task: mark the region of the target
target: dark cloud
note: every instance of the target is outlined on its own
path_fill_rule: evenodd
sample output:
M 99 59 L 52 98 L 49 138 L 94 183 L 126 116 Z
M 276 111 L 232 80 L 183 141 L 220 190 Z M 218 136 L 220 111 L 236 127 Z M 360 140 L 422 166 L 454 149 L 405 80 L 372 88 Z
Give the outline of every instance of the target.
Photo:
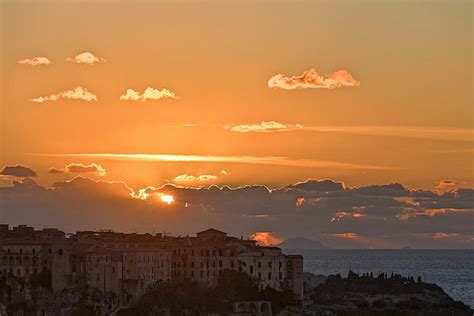
M 400 184 L 396 183 L 390 183 L 392 184 L 382 185 L 374 185 L 366 187 L 359 188 L 354 190 L 359 194 L 366 195 L 391 196 L 395 197 L 400 196 L 405 196 L 409 195 L 409 191 L 404 187 Z
M 297 189 L 307 191 L 322 191 L 320 192 L 329 191 L 337 191 L 344 190 L 345 188 L 344 183 L 340 182 L 338 182 L 328 179 L 321 180 L 309 179 L 309 180 L 302 182 L 287 186 L 287 188 L 292 189 Z
M 52 174 L 60 174 L 64 173 L 64 170 L 53 167 L 52 167 L 48 169 L 48 172 Z
M 0 171 L 0 175 L 8 176 L 21 177 L 35 177 L 37 176 L 36 172 L 31 169 L 31 168 L 18 165 L 13 165 L 11 166 L 4 166 L 2 170 Z
M 212 186 L 200 188 L 186 188 L 167 185 L 159 188 L 151 187 L 134 190 L 122 182 L 102 180 L 98 181 L 83 177 L 77 177 L 68 181 L 57 182 L 50 188 L 40 186 L 30 179 L 16 180 L 10 188 L 0 188 L 0 199 L 2 203 L 2 220 L 14 224 L 23 223 L 40 227 L 57 227 L 68 230 L 107 228 L 124 231 L 165 231 L 181 234 L 192 233 L 210 227 L 217 227 L 234 235 L 251 235 L 256 232 L 273 232 L 282 238 L 300 236 L 319 240 L 331 247 L 396 247 L 407 246 L 429 248 L 474 248 L 474 189 L 459 189 L 442 193 L 423 190 L 410 190 L 399 184 L 378 185 L 348 189 L 343 183 L 331 180 L 310 180 L 271 190 L 264 186 L 248 186 L 236 188 Z M 172 195 L 175 201 L 169 205 L 161 200 L 168 195 Z
M 70 163 L 72 164 L 68 164 L 65 168 L 65 171 L 71 173 L 96 173 L 101 176 L 105 176 L 106 175 L 106 171 L 101 165 L 94 163 L 88 164 L 90 165 L 86 165 L 79 163 Z

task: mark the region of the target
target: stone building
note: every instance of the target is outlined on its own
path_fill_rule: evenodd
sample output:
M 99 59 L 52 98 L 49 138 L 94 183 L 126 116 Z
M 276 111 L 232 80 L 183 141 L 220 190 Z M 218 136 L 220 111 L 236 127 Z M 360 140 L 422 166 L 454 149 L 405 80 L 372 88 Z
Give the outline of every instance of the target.
M 209 229 L 198 233 L 195 237 L 176 238 L 170 246 L 173 251 L 172 278 L 187 278 L 197 281 L 206 286 L 217 286 L 219 275 L 225 270 L 230 270 L 246 272 L 250 276 L 257 279 L 262 289 L 268 286 L 278 290 L 287 288 L 293 291 L 298 299 L 303 299 L 303 256 L 286 256 L 280 248 L 258 246 L 254 240 L 246 240 L 228 236 L 223 232 L 213 229 Z
M 303 299 L 304 290 L 303 271 L 303 257 L 300 255 L 289 255 L 285 257 L 287 266 L 286 271 L 287 271 L 286 280 L 289 288 L 294 292 L 297 299 L 299 300 Z
M 174 279 L 188 279 L 197 281 L 204 286 L 212 287 L 217 285 L 219 277 L 225 270 L 241 271 L 258 280 L 261 288 L 270 287 L 279 290 L 286 288 L 291 289 L 299 300 L 303 297 L 303 258 L 299 256 L 286 256 L 279 248 L 258 246 L 255 241 L 232 237 L 216 229 L 210 229 L 200 232 L 194 237 L 172 237 L 159 234 L 129 234 L 106 231 L 86 231 L 78 232 L 66 238 L 64 233 L 56 229 L 35 230 L 31 227 L 20 225 L 11 229 L 6 225 L 0 225 L 0 276 L 10 272 L 19 277 L 28 278 L 33 274 L 45 270 L 51 272 L 52 287 L 55 291 L 62 289 L 73 282 L 82 281 L 106 293 L 114 293 L 124 299 L 138 296 L 144 293 L 150 285 Z
M 260 285 L 263 289 L 268 286 L 278 290 L 282 289 L 287 285 L 286 280 L 287 275 L 286 270 L 287 266 L 286 261 L 286 257 L 282 252 L 280 248 L 274 247 L 252 247 L 250 250 L 239 255 L 242 270 L 252 277 L 256 278 L 260 281 Z
M 95 287 L 106 293 L 114 293 L 124 298 L 128 296 L 134 297 L 142 295 L 150 285 L 162 281 L 167 281 L 171 279 L 171 251 L 163 248 L 160 242 L 161 236 L 154 236 L 147 234 L 127 234 L 108 232 L 79 232 L 74 236 L 70 237 L 75 240 L 74 245 L 71 249 L 71 275 L 73 279 L 83 279 L 90 285 Z
M 68 241 L 65 237 L 65 233 L 53 228 L 48 228 L 41 230 L 36 230 L 32 227 L 24 225 L 15 226 L 9 229 L 8 225 L 0 225 L 0 276 L 7 273 L 11 273 L 18 277 L 26 278 L 31 277 L 33 274 L 45 271 L 55 272 L 51 274 L 52 288 L 56 290 L 61 289 L 67 284 L 68 268 Z

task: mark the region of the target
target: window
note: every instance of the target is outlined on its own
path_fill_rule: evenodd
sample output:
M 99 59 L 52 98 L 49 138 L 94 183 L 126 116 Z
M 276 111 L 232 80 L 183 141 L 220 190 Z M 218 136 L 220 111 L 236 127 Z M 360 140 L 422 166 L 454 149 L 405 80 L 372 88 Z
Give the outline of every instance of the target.
M 261 279 L 261 272 L 258 273 L 258 278 Z
M 254 271 L 253 266 L 252 264 L 250 267 L 250 272 L 252 275 Z
M 258 268 L 261 268 L 261 262 L 259 260 L 258 264 Z
M 222 268 L 223 266 L 222 260 L 219 260 L 219 268 Z
M 270 262 L 272 261 L 268 262 L 268 267 L 271 268 L 272 268 L 272 262 Z
M 231 268 L 234 268 L 234 260 L 231 260 Z
M 279 263 L 279 267 L 281 270 L 282 266 L 282 261 L 280 261 Z
M 59 256 L 60 255 L 63 255 L 63 251 L 61 247 L 58 251 Z
M 282 280 L 282 273 L 280 271 L 279 276 L 279 280 Z
M 272 273 L 270 272 L 268 272 L 268 278 L 270 281 L 272 277 Z

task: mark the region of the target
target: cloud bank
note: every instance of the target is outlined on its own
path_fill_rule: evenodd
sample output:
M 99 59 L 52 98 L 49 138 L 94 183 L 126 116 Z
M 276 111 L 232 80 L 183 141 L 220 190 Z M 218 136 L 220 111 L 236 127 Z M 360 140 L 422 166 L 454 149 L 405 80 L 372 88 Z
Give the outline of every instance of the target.
M 57 101 L 62 99 L 73 100 L 82 100 L 88 102 L 96 101 L 98 100 L 96 95 L 81 86 L 77 86 L 77 87 L 71 90 L 66 90 L 58 93 L 47 96 L 42 96 L 35 98 L 29 100 L 36 103 L 42 103 L 50 101 Z
M 150 87 L 145 89 L 144 93 L 140 94 L 139 92 L 132 89 L 128 89 L 124 94 L 120 96 L 120 100 L 131 101 L 138 101 L 145 102 L 151 100 L 170 99 L 178 99 L 174 92 L 164 88 L 161 90 Z
M 310 159 L 295 159 L 287 157 L 269 156 L 224 156 L 202 155 L 183 155 L 161 154 L 119 154 L 98 153 L 94 154 L 30 154 L 36 156 L 63 157 L 82 157 L 118 160 L 145 161 L 170 162 L 220 162 L 263 165 L 289 166 L 298 167 L 321 168 L 348 169 L 386 170 L 396 170 L 397 167 L 375 165 L 351 163 L 347 162 L 329 161 Z
M 93 65 L 97 63 L 103 62 L 107 62 L 105 58 L 95 56 L 93 53 L 89 52 L 84 52 L 74 56 L 74 58 L 67 58 L 66 61 L 69 61 L 78 64 L 82 64 Z
M 282 239 L 299 236 L 318 240 L 327 246 L 337 248 L 397 248 L 407 246 L 418 248 L 474 248 L 474 189 L 463 188 L 441 193 L 428 190 L 411 190 L 398 183 L 360 187 L 348 187 L 343 183 L 328 179 L 319 180 L 313 179 L 273 189 L 258 185 L 250 185 L 236 188 L 212 186 L 196 188 L 167 185 L 158 188 L 151 186 L 140 189 L 132 189 L 122 182 L 90 179 L 79 176 L 71 180 L 56 183 L 51 187 L 40 186 L 30 178 L 13 181 L 10 187 L 0 188 L 0 199 L 2 203 L 2 222 L 33 225 L 37 227 L 58 227 L 67 231 L 105 228 L 123 231 L 166 231 L 178 234 L 193 233 L 211 227 L 219 228 L 237 236 L 252 236 L 264 241 L 270 238 Z M 169 204 L 163 200 L 163 196 L 172 196 L 174 201 Z
M 49 65 L 53 63 L 47 58 L 45 57 L 32 57 L 34 58 L 29 58 L 23 59 L 18 61 L 18 64 L 22 64 L 31 66 L 36 67 L 34 66 L 45 65 Z
M 293 76 L 289 77 L 283 74 L 279 74 L 275 75 L 268 80 L 268 87 L 273 88 L 279 88 L 287 90 L 302 89 L 310 88 L 333 89 L 344 87 L 356 87 L 360 85 L 360 81 L 354 79 L 350 73 L 346 70 L 341 70 L 328 74 L 320 74 L 315 69 L 311 69 L 304 72 L 299 76 Z

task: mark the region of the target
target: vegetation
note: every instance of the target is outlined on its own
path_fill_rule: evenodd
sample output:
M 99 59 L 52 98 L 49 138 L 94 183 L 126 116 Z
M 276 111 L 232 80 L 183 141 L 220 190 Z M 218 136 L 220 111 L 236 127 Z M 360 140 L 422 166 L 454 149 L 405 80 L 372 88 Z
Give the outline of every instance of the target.
M 124 314 L 131 315 L 159 315 L 162 310 L 169 310 L 172 315 L 182 315 L 185 313 L 195 314 L 209 312 L 224 312 L 231 311 L 233 302 L 250 300 L 255 301 L 262 300 L 271 301 L 273 311 L 277 312 L 286 306 L 294 303 L 293 298 L 293 294 L 290 290 L 278 291 L 268 287 L 263 290 L 259 288 L 257 280 L 251 278 L 245 273 L 228 270 L 224 270 L 219 279 L 218 284 L 215 288 L 209 288 L 201 287 L 197 282 L 189 280 L 175 280 L 163 283 L 158 283 L 153 287 L 144 295 Z
M 397 274 L 388 275 L 384 272 L 376 276 L 369 274 L 359 275 L 350 271 L 348 277 L 344 278 L 339 275 L 332 275 L 327 278 L 326 282 L 315 288 L 311 296 L 314 304 L 313 309 L 319 311 L 324 311 L 328 315 L 449 315 L 472 315 L 474 311 L 462 302 L 455 301 L 450 297 L 437 285 L 425 283 L 419 277 L 416 281 L 411 277 L 403 277 Z

